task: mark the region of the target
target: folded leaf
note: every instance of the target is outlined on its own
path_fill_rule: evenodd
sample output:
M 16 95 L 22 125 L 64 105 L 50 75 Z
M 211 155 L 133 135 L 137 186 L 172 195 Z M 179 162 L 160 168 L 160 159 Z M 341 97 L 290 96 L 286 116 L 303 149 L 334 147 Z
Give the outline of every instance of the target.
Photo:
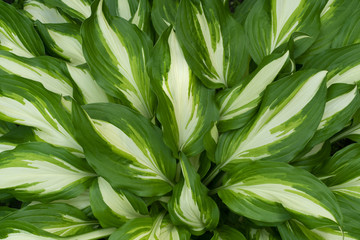
M 312 169 L 318 166 L 330 159 L 331 145 L 329 142 L 324 142 L 316 145 L 310 149 L 305 148 L 305 149 L 298 154 L 299 155 L 292 160 L 291 160 L 290 164 L 294 166 L 302 168 L 307 170 L 312 173 Z
M 275 161 L 289 161 L 302 150 L 313 135 L 322 117 L 325 103 L 326 88 L 323 80 L 327 71 L 320 71 L 310 70 L 308 71 L 301 71 L 277 81 L 270 85 L 266 90 L 260 108 L 253 121 L 249 123 L 246 127 L 235 131 L 223 134 L 220 138 L 216 153 L 216 161 L 219 163 L 218 168 L 226 166 L 228 170 L 233 165 L 240 162 L 263 159 Z
M 120 98 L 122 103 L 133 108 L 148 118 L 152 118 L 154 105 L 154 96 L 150 89 L 150 80 L 147 74 L 145 64 L 151 44 L 146 35 L 124 19 L 118 18 L 114 18 L 106 19 L 106 13 L 103 12 L 103 0 L 93 3 L 93 14 L 82 26 L 83 46 L 85 57 L 95 78 L 102 87 L 111 95 Z
M 311 46 L 319 34 L 320 24 L 320 14 L 327 1 L 321 0 L 297 0 L 293 1 L 281 0 L 258 0 L 253 5 L 246 19 L 245 28 L 249 41 L 249 51 L 251 56 L 256 63 L 260 63 L 265 56 L 270 55 L 273 51 L 279 47 L 285 46 L 291 37 L 293 33 L 297 32 L 301 34 L 294 38 L 295 46 L 294 56 L 298 57 Z
M 122 225 L 127 221 L 132 219 L 148 217 L 148 212 L 147 207 L 144 201 L 140 198 L 128 192 L 120 190 L 116 192 L 107 181 L 100 177 L 93 184 L 90 191 L 91 203 L 91 207 L 94 215 L 99 221 L 103 227 L 118 227 Z
M 272 223 L 281 222 L 287 220 L 292 216 L 310 227 L 316 227 L 341 224 L 342 216 L 338 205 L 334 196 L 328 188 L 315 177 L 305 170 L 293 167 L 285 163 L 267 162 L 258 161 L 249 163 L 240 164 L 225 175 L 223 179 L 223 185 L 219 188 L 218 193 L 223 202 L 233 211 L 241 215 L 258 221 Z
M 157 96 L 159 104 L 157 111 L 157 116 L 162 124 L 165 141 L 172 149 L 176 156 L 180 150 L 190 157 L 203 151 L 203 138 L 205 133 L 210 127 L 212 122 L 216 120 L 217 116 L 217 111 L 214 100 L 214 91 L 210 90 L 203 86 L 199 80 L 195 77 L 187 64 L 176 36 L 174 30 L 168 29 L 163 34 L 154 48 L 152 59 L 150 66 L 152 78 L 152 85 Z
M 240 82 L 242 77 L 245 75 L 248 65 L 248 57 L 245 46 L 245 35 L 242 26 L 233 19 L 228 11 L 226 11 L 222 2 L 217 0 L 213 1 L 199 0 L 182 0 L 178 8 L 175 27 L 178 39 L 183 49 L 185 57 L 191 68 L 194 72 L 205 85 L 210 88 L 216 88 L 232 86 Z
M 0 1 L 0 49 L 8 51 L 20 56 L 29 57 L 44 55 L 44 47 L 40 38 L 33 26 L 32 21 L 25 17 L 20 14 L 14 7 L 9 4 L 5 3 L 4 1 Z
M 84 20 L 90 16 L 91 14 L 91 6 L 92 0 L 46 0 L 46 4 L 50 6 L 55 7 L 60 9 L 67 14 L 75 19 Z
M 208 189 L 200 182 L 200 177 L 190 163 L 183 153 L 180 158 L 180 162 L 183 178 L 174 188 L 173 193 L 168 204 L 169 212 L 173 223 L 187 226 L 190 230 L 192 234 L 199 235 L 203 234 L 207 230 L 211 230 L 217 226 L 219 219 L 219 210 L 214 200 L 207 195 Z
M 58 236 L 63 237 L 71 236 L 93 231 L 96 226 L 98 225 L 97 221 L 89 220 L 83 212 L 76 208 L 65 204 L 53 204 L 39 204 L 25 207 L 17 211 L 10 214 L 1 220 L 2 221 L 14 220 L 22 222 L 26 222 L 30 223 L 39 228 L 47 232 L 54 234 Z
M 155 196 L 160 196 L 168 192 L 172 189 L 172 182 L 175 176 L 176 161 L 172 158 L 170 150 L 166 147 L 162 140 L 161 131 L 148 120 L 139 114 L 122 105 L 109 103 L 107 104 L 92 104 L 84 106 L 89 116 L 76 104 L 73 105 L 73 121 L 76 126 L 76 133 L 78 141 L 80 142 L 84 149 L 87 160 L 97 173 L 108 181 L 113 187 L 128 190 L 140 196 L 150 197 Z
M 171 25 L 175 25 L 175 19 L 177 11 L 177 8 L 179 4 L 179 0 L 153 0 L 153 2 L 151 12 L 151 17 L 152 23 L 158 35 L 160 35 Z
M 219 228 L 214 231 L 215 232 L 213 238 L 212 236 L 211 240 L 246 240 L 246 239 L 243 235 L 243 234 L 231 227 L 225 225 Z
M 61 12 L 56 8 L 55 7 L 51 7 L 47 5 L 41 0 L 28 0 L 24 2 L 23 9 L 24 10 L 26 15 L 27 15 L 33 20 L 39 20 L 40 22 L 45 24 L 50 23 L 67 23 L 71 21 Z
M 275 55 L 263 61 L 259 67 L 249 76 L 244 81 L 238 85 L 217 94 L 217 100 L 218 104 L 220 107 L 220 120 L 218 124 L 219 131 L 227 131 L 237 129 L 242 127 L 251 119 L 258 109 L 263 93 L 267 87 L 276 77 L 285 64 L 289 56 L 289 52 L 287 52 L 281 56 L 279 55 Z
M 46 201 L 60 199 L 67 199 L 72 198 L 78 195 L 88 187 L 95 175 L 83 160 L 71 154 L 65 150 L 60 148 L 56 148 L 46 143 L 28 143 L 17 146 L 14 150 L 2 152 L 0 155 L 0 174 L 2 177 L 0 184 L 0 189 L 4 189 L 13 192 L 19 199 L 26 200 L 36 200 Z

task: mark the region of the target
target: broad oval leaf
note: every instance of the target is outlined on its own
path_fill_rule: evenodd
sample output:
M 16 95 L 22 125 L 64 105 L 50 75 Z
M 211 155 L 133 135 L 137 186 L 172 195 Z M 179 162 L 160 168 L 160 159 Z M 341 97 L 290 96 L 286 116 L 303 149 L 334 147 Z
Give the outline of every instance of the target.
M 0 183 L 0 188 L 14 193 L 17 198 L 24 200 L 34 200 L 47 201 L 59 199 L 67 199 L 75 197 L 87 188 L 90 184 L 95 175 L 84 160 L 75 156 L 63 149 L 54 147 L 46 143 L 27 143 L 18 146 L 13 150 L 0 153 L 0 175 L 2 179 Z
M 80 142 L 84 149 L 87 160 L 97 173 L 108 181 L 113 187 L 128 190 L 140 196 L 152 197 L 153 196 L 160 196 L 168 192 L 172 189 L 172 182 L 175 176 L 176 162 L 171 155 L 170 150 L 163 144 L 161 131 L 148 120 L 139 114 L 124 106 L 116 104 L 106 103 L 108 104 L 89 104 L 84 107 L 87 112 L 87 114 L 76 104 L 73 105 L 73 121 L 76 127 L 76 133 L 78 141 Z
M 145 34 L 124 19 L 111 17 L 107 20 L 106 14 L 103 10 L 103 0 L 100 0 L 93 3 L 93 12 L 90 18 L 84 22 L 81 29 L 81 33 L 83 40 L 83 48 L 85 57 L 95 78 L 98 82 L 105 90 L 109 94 L 120 99 L 122 103 L 136 110 L 148 118 L 153 118 L 154 102 L 155 98 L 150 88 L 150 80 L 146 71 L 146 60 L 148 57 L 149 51 L 152 45 L 151 42 Z
M 127 221 L 132 219 L 148 217 L 148 212 L 147 207 L 144 201 L 140 198 L 128 192 L 122 190 L 116 191 L 112 188 L 110 184 L 103 178 L 99 177 L 93 184 L 90 190 L 90 195 L 91 205 L 92 211 L 94 215 L 98 220 L 103 227 L 118 227 L 122 225 Z
M 221 132 L 237 129 L 243 127 L 253 116 L 256 112 L 260 103 L 263 93 L 267 87 L 276 77 L 285 64 L 289 56 L 289 51 L 282 55 L 275 55 L 263 61 L 254 72 L 238 85 L 217 94 L 217 100 L 218 104 L 220 107 L 220 116 L 218 124 L 218 127 Z
M 197 235 L 201 235 L 207 230 L 213 229 L 217 226 L 219 219 L 219 210 L 214 200 L 207 195 L 208 189 L 200 182 L 200 177 L 190 163 L 183 153 L 180 158 L 180 162 L 183 178 L 174 188 L 173 193 L 168 204 L 169 213 L 171 218 L 174 223 L 184 225 L 188 227 L 192 234 Z
M 341 212 L 335 197 L 327 187 L 315 177 L 305 170 L 293 167 L 285 163 L 269 162 L 264 162 L 258 161 L 249 163 L 240 164 L 225 175 L 223 179 L 223 185 L 219 188 L 218 193 L 223 202 L 233 211 L 243 216 L 259 221 L 272 223 L 281 222 L 289 219 L 291 216 L 309 226 L 314 227 L 333 225 L 340 225 L 342 218 Z
M 326 71 L 320 71 L 310 70 L 308 71 L 301 71 L 277 81 L 272 84 L 266 89 L 261 106 L 253 121 L 243 128 L 235 131 L 223 134 L 220 138 L 216 153 L 216 161 L 220 164 L 218 168 L 224 167 L 231 168 L 230 166 L 239 162 L 264 159 L 278 161 L 290 161 L 298 153 L 302 150 L 313 135 L 322 117 L 325 104 L 325 100 L 326 88 L 323 80 L 326 75 Z
M 245 46 L 245 35 L 242 26 L 233 19 L 220 0 L 211 1 L 201 0 L 182 0 L 178 8 L 175 27 L 177 36 L 189 65 L 193 71 L 206 86 L 210 88 L 216 88 L 232 86 L 240 82 L 246 72 L 248 64 L 248 55 Z
M 210 129 L 211 123 L 217 119 L 217 111 L 214 99 L 214 91 L 204 87 L 191 71 L 185 59 L 174 30 L 169 27 L 160 38 L 153 50 L 152 60 L 150 64 L 153 88 L 158 98 L 157 116 L 161 123 L 163 128 L 165 141 L 171 148 L 176 156 L 180 150 L 188 156 L 192 156 L 200 153 L 203 149 L 203 142 L 204 134 Z

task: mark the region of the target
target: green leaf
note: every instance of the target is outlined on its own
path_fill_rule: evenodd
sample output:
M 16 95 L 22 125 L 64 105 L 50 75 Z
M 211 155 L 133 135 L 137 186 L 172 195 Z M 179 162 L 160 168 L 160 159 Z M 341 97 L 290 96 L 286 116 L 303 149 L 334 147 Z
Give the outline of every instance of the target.
M 0 137 L 6 134 L 12 130 L 10 129 L 16 128 L 16 125 L 5 121 L 1 121 L 0 119 Z
M 42 0 L 26 0 L 24 3 L 23 10 L 25 11 L 25 15 L 29 16 L 29 18 L 35 21 L 36 20 L 40 21 L 40 22 L 45 24 L 52 23 L 66 23 L 71 22 L 67 16 L 66 16 L 56 8 L 54 7 L 49 6 Z
M 55 7 L 62 10 L 64 12 L 73 18 L 77 19 L 82 21 L 90 17 L 91 13 L 91 4 L 92 0 L 46 0 L 46 4 L 52 7 Z
M 231 17 L 229 12 L 226 11 L 222 2 L 218 0 L 209 1 L 203 0 L 184 0 L 180 2 L 176 18 L 176 32 L 179 41 L 183 49 L 186 60 L 193 71 L 206 86 L 210 88 L 230 87 L 241 81 L 241 79 L 246 73 L 248 65 L 248 55 L 245 46 L 245 35 L 242 26 Z
M 223 179 L 223 185 L 219 188 L 218 193 L 223 202 L 233 211 L 241 215 L 257 221 L 272 223 L 282 222 L 292 217 L 299 220 L 305 224 L 312 227 L 316 227 L 341 224 L 342 216 L 338 205 L 334 196 L 328 188 L 315 177 L 305 170 L 293 167 L 285 163 L 255 161 L 255 162 L 239 164 L 226 174 Z
M 99 221 L 103 227 L 118 227 L 122 225 L 131 219 L 148 217 L 148 212 L 147 207 L 144 201 L 140 198 L 126 191 L 121 190 L 115 191 L 107 181 L 100 177 L 93 184 L 90 190 L 91 206 L 94 215 Z
M 15 54 L 26 57 L 30 57 L 37 56 L 45 54 L 44 47 L 40 38 L 33 26 L 32 21 L 25 17 L 20 14 L 14 7 L 9 4 L 5 3 L 4 1 L 0 1 L 0 49 L 9 51 Z
M 152 8 L 151 13 L 151 17 L 152 23 L 155 29 L 155 30 L 159 36 L 171 25 L 175 25 L 175 19 L 179 2 L 179 0 L 153 0 Z
M 240 128 L 244 126 L 253 116 L 257 111 L 264 92 L 266 88 L 276 77 L 285 64 L 289 56 L 289 51 L 282 55 L 275 55 L 266 59 L 258 66 L 256 70 L 249 75 L 246 79 L 236 86 L 218 93 L 217 98 L 218 105 L 220 106 L 220 116 L 218 126 L 219 130 L 223 132 Z
M 293 1 L 281 0 L 258 0 L 253 5 L 246 19 L 245 28 L 248 38 L 250 55 L 256 63 L 260 63 L 264 57 L 271 54 L 275 49 L 285 46 L 295 32 L 300 33 L 301 34 L 294 39 L 295 45 L 294 57 L 298 57 L 312 45 L 319 33 L 320 23 L 320 13 L 326 2 L 325 0 L 297 0 Z
M 301 71 L 277 81 L 270 85 L 266 90 L 259 110 L 252 121 L 245 127 L 241 129 L 221 135 L 219 141 L 216 153 L 216 160 L 219 164 L 218 169 L 225 166 L 228 170 L 235 164 L 241 162 L 255 160 L 290 161 L 302 150 L 313 135 L 321 119 L 324 110 L 326 89 L 323 80 L 327 71 L 320 71 L 310 70 L 308 71 Z
M 179 224 L 187 226 L 194 235 L 201 235 L 207 230 L 213 229 L 217 226 L 219 219 L 219 210 L 214 200 L 207 195 L 208 189 L 201 183 L 200 178 L 184 154 L 181 154 L 180 158 L 180 162 L 183 178 L 174 188 L 173 193 L 168 204 L 169 213 L 172 220 L 175 224 Z
M 249 234 L 248 232 L 249 238 L 247 239 L 252 240 L 279 240 L 279 238 L 275 236 L 274 235 L 272 232 L 265 228 L 260 229 L 254 228 L 249 228 Z M 296 239 L 291 239 L 294 240 Z
M 327 161 L 330 157 L 331 148 L 331 144 L 328 142 L 324 142 L 316 145 L 312 148 L 308 150 L 309 149 L 305 149 L 298 154 L 298 156 L 293 159 L 290 163 L 291 165 L 305 169 L 311 172 L 313 168 L 322 164 L 322 163 Z
M 223 226 L 219 228 L 214 231 L 215 232 L 213 238 L 212 236 L 211 240 L 246 240 L 246 239 L 243 235 L 243 234 L 233 228 L 230 227 L 226 225 Z
M 8 215 L 0 221 L 13 220 L 30 223 L 39 228 L 47 232 L 54 234 L 58 236 L 63 237 L 71 236 L 93 231 L 98 224 L 97 221 L 89 220 L 83 212 L 76 208 L 65 204 L 56 204 L 52 203 L 50 204 L 38 204 L 25 207 Z
M 67 199 L 75 197 L 87 188 L 95 175 L 84 161 L 63 149 L 54 147 L 45 143 L 27 143 L 18 146 L 13 150 L 0 153 L 0 173 L 2 180 L 0 184 L 0 188 L 14 193 L 17 198 L 24 200 L 34 200 L 47 201 L 59 199 Z
M 190 240 L 190 235 L 187 231 L 176 226 L 171 223 L 169 219 L 162 214 L 161 214 L 154 219 L 148 218 L 141 218 L 130 220 L 110 236 L 109 240 L 135 240 L 139 239 L 144 240 L 154 240 L 152 239 L 161 240 Z
M 170 27 L 162 35 L 153 50 L 152 60 L 149 67 L 152 78 L 152 85 L 157 96 L 159 104 L 157 110 L 157 116 L 163 127 L 165 141 L 171 148 L 176 156 L 180 150 L 187 155 L 192 156 L 200 153 L 204 150 L 203 143 L 204 133 L 209 130 L 212 122 L 217 119 L 217 111 L 214 99 L 214 91 L 206 88 L 201 83 L 193 74 L 186 61 L 174 31 Z
M 148 57 L 149 51 L 152 44 L 145 34 L 124 19 L 111 17 L 110 20 L 106 19 L 106 12 L 103 12 L 103 0 L 100 0 L 93 3 L 93 13 L 90 18 L 85 21 L 82 26 L 83 48 L 85 57 L 96 80 L 98 80 L 99 85 L 104 88 L 107 93 L 120 99 L 122 103 L 136 110 L 148 118 L 152 118 L 154 110 L 154 102 L 155 98 L 150 89 L 150 80 L 146 71 L 146 60 Z
M 176 169 L 176 161 L 172 158 L 170 150 L 163 144 L 161 131 L 148 120 L 139 114 L 122 105 L 107 103 L 109 104 L 92 104 L 84 106 L 89 116 L 76 104 L 73 105 L 73 121 L 76 126 L 76 133 L 78 141 L 80 142 L 84 149 L 87 160 L 97 173 L 108 181 L 113 187 L 128 190 L 140 196 L 148 197 L 159 196 L 171 191 Z
M 83 151 L 81 146 L 77 143 L 73 137 L 73 126 L 71 122 L 71 118 L 69 112 L 64 108 L 61 96 L 46 90 L 41 84 L 11 75 L 5 76 L 0 74 L 0 119 L 10 122 L 18 124 L 32 127 L 37 140 L 47 142 L 56 146 L 63 147 L 80 156 L 83 156 Z M 69 108 L 67 101 L 63 103 Z

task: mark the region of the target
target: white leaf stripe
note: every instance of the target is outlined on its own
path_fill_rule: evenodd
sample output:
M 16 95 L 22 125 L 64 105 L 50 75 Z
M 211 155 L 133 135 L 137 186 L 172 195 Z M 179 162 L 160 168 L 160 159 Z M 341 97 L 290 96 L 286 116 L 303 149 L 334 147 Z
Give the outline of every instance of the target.
M 91 14 L 91 10 L 90 6 L 86 1 L 82 0 L 59 0 L 62 2 L 66 5 L 82 15 L 83 20 L 84 19 L 88 18 Z
M 333 84 L 339 83 L 352 84 L 356 84 L 359 80 L 358 76 L 360 72 L 360 64 L 358 65 L 357 65 L 350 67 L 338 72 L 337 74 L 330 78 L 327 82 L 327 87 L 329 87 Z
M 8 49 L 8 51 L 23 57 L 33 57 L 34 55 L 28 51 L 17 35 L 6 30 L 5 28 L 1 27 L 1 25 L 5 25 L 0 21 L 0 37 L 1 41 L 0 44 Z
M 59 12 L 56 8 L 51 8 L 47 6 L 41 2 L 37 0 L 26 0 L 24 4 L 24 11 L 26 11 L 30 16 L 33 21 L 38 20 L 42 23 L 66 23 L 68 22 Z

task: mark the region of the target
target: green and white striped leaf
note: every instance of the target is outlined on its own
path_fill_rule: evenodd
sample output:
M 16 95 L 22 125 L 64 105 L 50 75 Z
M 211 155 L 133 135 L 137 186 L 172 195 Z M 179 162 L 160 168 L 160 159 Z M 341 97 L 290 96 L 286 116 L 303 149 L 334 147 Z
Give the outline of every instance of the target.
M 360 80 L 358 76 L 360 73 L 360 44 L 355 44 L 350 46 L 336 49 L 332 49 L 325 51 L 310 58 L 306 61 L 304 63 L 303 69 L 311 69 L 313 68 L 327 70 L 328 74 L 326 78 L 327 85 L 328 89 L 331 85 L 339 83 L 348 84 L 352 85 L 357 84 Z
M 40 22 L 35 22 L 36 26 L 38 30 L 48 52 L 53 56 L 62 58 L 69 62 L 73 65 L 81 65 L 86 63 L 83 53 L 82 48 L 82 40 L 80 34 L 80 27 L 77 25 L 69 23 L 53 24 L 43 24 Z
M 82 21 L 90 17 L 91 13 L 91 6 L 92 0 L 46 0 L 46 3 L 48 6 L 55 7 L 62 10 L 65 13 L 74 18 Z
M 41 84 L 11 75 L 0 75 L 0 119 L 17 124 L 33 127 L 33 130 L 37 140 L 47 142 L 56 146 L 64 147 L 79 156 L 83 156 L 83 152 L 82 148 L 75 140 L 73 136 L 74 131 L 69 112 L 62 106 L 62 100 L 61 96 L 46 90 Z
M 298 156 L 293 159 L 290 163 L 291 165 L 305 169 L 311 172 L 314 167 L 318 166 L 330 159 L 331 148 L 331 144 L 328 141 L 317 144 L 309 150 L 306 148 L 298 154 Z
M 153 0 L 151 14 L 151 19 L 155 30 L 159 36 L 171 25 L 175 25 L 175 19 L 177 11 L 178 6 L 180 1 L 178 0 Z
M 121 18 L 110 18 L 110 21 L 106 17 L 106 12 L 103 12 L 103 0 L 100 0 L 93 3 L 93 15 L 83 23 L 82 28 L 83 48 L 85 56 L 93 75 L 100 85 L 109 94 L 120 99 L 122 103 L 136 110 L 148 118 L 152 118 L 154 109 L 154 102 L 155 98 L 150 89 L 150 80 L 146 71 L 146 61 L 152 44 L 146 35 L 126 20 Z
M 155 239 L 168 240 L 190 240 L 190 233 L 183 229 L 172 224 L 170 220 L 166 216 L 164 219 L 164 214 L 160 214 L 155 220 L 148 218 L 141 218 L 130 220 L 110 236 L 109 240 L 151 240 Z
M 40 204 L 28 206 L 23 208 L 8 215 L 0 221 L 5 221 L 12 220 L 30 223 L 39 228 L 47 232 L 54 234 L 58 236 L 63 237 L 71 236 L 93 231 L 98 225 L 97 221 L 92 220 L 88 219 L 84 213 L 78 209 L 74 207 L 70 206 L 66 204 L 53 204 Z
M 149 217 L 147 207 L 144 201 L 140 198 L 126 191 L 121 190 L 115 191 L 107 181 L 100 176 L 93 184 L 90 191 L 91 206 L 93 214 L 98 220 L 103 227 L 118 227 L 122 225 L 127 221 L 132 219 L 139 218 Z
M 201 183 L 200 178 L 184 154 L 181 154 L 180 158 L 180 162 L 183 178 L 174 188 L 173 193 L 168 204 L 168 208 L 172 222 L 175 224 L 183 225 L 187 227 L 193 235 L 201 235 L 207 230 L 212 230 L 217 226 L 219 219 L 219 210 L 214 200 L 207 195 L 208 189 Z
M 248 66 L 248 55 L 245 46 L 245 35 L 242 26 L 233 19 L 228 11 L 226 11 L 222 2 L 218 0 L 211 1 L 201 0 L 182 0 L 178 8 L 175 27 L 178 39 L 183 49 L 185 57 L 189 65 L 193 71 L 206 86 L 210 88 L 230 87 L 240 82 L 242 78 L 246 73 Z
M 141 196 L 147 197 L 160 196 L 171 191 L 176 169 L 176 161 L 171 155 L 171 151 L 163 144 L 161 131 L 148 120 L 136 112 L 122 105 L 109 103 L 107 104 L 92 104 L 84 106 L 89 116 L 76 104 L 73 105 L 73 121 L 76 127 L 77 138 L 83 147 L 87 160 L 97 173 L 109 182 L 115 189 L 119 188 L 127 190 Z
M 171 148 L 176 156 L 180 150 L 187 155 L 192 156 L 200 153 L 204 150 L 203 143 L 204 134 L 210 129 L 212 122 L 216 121 L 218 115 L 214 99 L 214 91 L 206 88 L 194 75 L 187 64 L 176 36 L 174 30 L 169 28 L 160 38 L 153 50 L 152 60 L 150 63 L 149 72 L 152 77 L 152 85 L 158 98 L 157 116 L 162 125 L 164 134 L 165 141 Z
M 48 90 L 57 94 L 65 96 L 73 96 L 73 86 L 71 78 L 67 72 L 66 74 L 66 65 L 61 61 L 55 58 L 52 58 L 48 56 L 44 56 L 33 58 L 27 58 L 21 57 L 11 53 L 4 51 L 0 51 L 0 71 L 1 71 L 7 74 L 17 75 L 17 76 L 28 79 L 32 81 L 39 82 Z
M 267 87 L 260 108 L 253 121 L 248 124 L 245 128 L 223 134 L 220 138 L 216 153 L 216 160 L 219 168 L 226 166 L 229 170 L 232 165 L 240 162 L 263 159 L 275 161 L 282 161 L 286 162 L 291 160 L 302 150 L 313 135 L 320 122 L 324 110 L 326 90 L 324 80 L 327 71 L 321 71 L 309 70 L 307 71 L 300 71 L 273 83 Z
M 72 22 L 65 15 L 56 8 L 55 7 L 51 7 L 45 4 L 43 0 L 26 0 L 23 6 L 23 10 L 24 10 L 26 15 L 27 15 L 34 21 L 38 20 L 42 23 L 47 24 L 65 23 Z
M 252 58 L 256 63 L 260 63 L 265 56 L 270 55 L 273 51 L 279 47 L 284 47 L 296 31 L 301 34 L 293 39 L 295 45 L 294 56 L 298 57 L 312 45 L 319 33 L 320 25 L 320 14 L 327 1 L 325 0 L 295 0 L 291 1 L 283 0 L 258 0 L 253 5 L 246 19 L 245 28 L 249 41 L 249 51 Z
M 32 129 L 28 127 L 20 126 L 18 127 L 12 128 L 9 132 L 4 135 L 0 137 L 0 152 L 11 150 L 15 148 L 18 144 L 29 142 L 34 140 L 34 135 Z
M 279 238 L 274 235 L 273 232 L 272 232 L 265 228 L 258 229 L 256 228 L 250 228 L 248 232 L 248 240 L 279 240 Z
M 226 225 L 221 226 L 223 227 L 217 228 L 214 232 L 214 236 L 210 239 L 213 240 L 246 240 L 246 239 L 241 232 L 237 231 L 237 230 Z
M 360 144 L 352 144 L 340 150 L 329 160 L 323 165 L 317 169 L 316 174 L 333 192 L 345 194 L 355 197 L 360 199 Z
M 104 3 L 105 7 L 109 12 L 111 16 L 124 18 L 124 19 L 137 26 L 141 30 L 148 33 L 150 30 L 150 5 L 148 0 L 105 0 Z
M 46 143 L 28 143 L 17 146 L 14 150 L 2 152 L 0 155 L 0 175 L 2 180 L 0 183 L 0 189 L 12 192 L 20 199 L 25 200 L 35 200 L 46 201 L 60 199 L 67 199 L 72 198 L 78 195 L 88 187 L 95 175 L 83 160 L 75 156 L 63 149 L 54 147 Z
M 218 93 L 217 98 L 218 105 L 220 106 L 220 116 L 218 124 L 219 131 L 227 131 L 237 129 L 242 127 L 251 119 L 258 109 L 258 105 L 259 105 L 266 87 L 274 80 L 287 61 L 289 56 L 289 51 L 282 55 L 275 55 L 263 61 L 260 66 L 243 81 L 236 86 Z
M 359 10 L 360 6 L 360 2 L 356 0 L 330 0 L 323 9 L 320 15 L 320 20 L 321 24 L 320 33 L 318 37 L 312 46 L 308 50 L 302 58 L 306 59 L 325 50 L 332 48 L 338 48 L 360 42 L 360 36 L 359 38 L 360 28 L 360 14 Z
M 35 30 L 32 21 L 25 17 L 20 14 L 14 7 L 9 4 L 5 3 L 4 1 L 0 1 L 0 50 L 5 50 L 13 53 L 20 56 L 26 57 L 30 57 L 44 55 L 45 53 L 43 44 L 39 36 Z
M 299 220 L 308 226 L 313 227 L 317 227 L 341 224 L 341 220 L 342 216 L 335 197 L 327 187 L 315 177 L 305 170 L 293 167 L 285 163 L 269 162 L 255 161 L 257 162 L 239 164 L 226 174 L 223 179 L 223 185 L 218 189 L 218 194 L 225 204 L 233 211 L 241 215 L 257 221 L 272 223 L 282 222 L 292 217 Z

